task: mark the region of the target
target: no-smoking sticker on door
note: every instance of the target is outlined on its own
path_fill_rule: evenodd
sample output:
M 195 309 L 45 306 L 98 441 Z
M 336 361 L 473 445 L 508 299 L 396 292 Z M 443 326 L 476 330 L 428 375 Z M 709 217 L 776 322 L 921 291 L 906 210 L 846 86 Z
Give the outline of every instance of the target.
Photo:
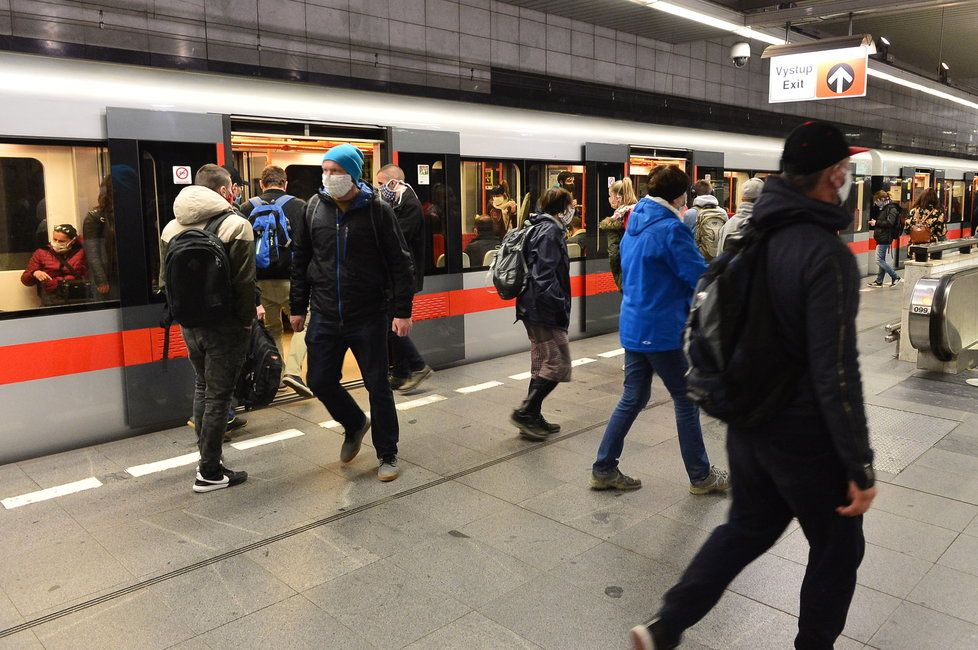
M 190 166 L 173 166 L 173 183 L 176 184 L 187 185 L 191 184 L 191 170 Z

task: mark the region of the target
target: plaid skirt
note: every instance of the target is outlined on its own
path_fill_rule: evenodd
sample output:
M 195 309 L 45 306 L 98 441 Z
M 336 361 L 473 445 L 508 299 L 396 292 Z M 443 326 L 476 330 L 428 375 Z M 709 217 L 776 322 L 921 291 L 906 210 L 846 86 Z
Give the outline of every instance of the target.
M 569 382 L 571 378 L 571 360 L 567 334 L 566 330 L 539 325 L 524 323 L 531 346 L 531 376 L 557 382 Z

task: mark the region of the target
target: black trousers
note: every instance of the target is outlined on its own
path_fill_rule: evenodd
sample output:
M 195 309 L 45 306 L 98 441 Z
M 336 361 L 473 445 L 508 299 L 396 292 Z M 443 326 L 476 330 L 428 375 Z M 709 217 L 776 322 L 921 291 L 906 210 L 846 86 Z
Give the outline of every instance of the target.
M 834 450 L 827 431 L 801 418 L 790 418 L 761 429 L 746 431 L 729 430 L 727 444 L 731 473 L 732 502 L 728 522 L 715 529 L 686 570 L 679 583 L 666 593 L 660 616 L 667 631 L 678 635 L 704 617 L 720 598 L 728 585 L 744 568 L 773 545 L 793 518 L 797 517 L 810 546 L 807 570 L 801 587 L 799 629 L 794 646 L 799 649 L 830 649 L 843 630 L 855 587 L 857 570 L 865 552 L 861 517 L 841 517 L 834 509 L 846 503 L 848 483 L 843 467 Z

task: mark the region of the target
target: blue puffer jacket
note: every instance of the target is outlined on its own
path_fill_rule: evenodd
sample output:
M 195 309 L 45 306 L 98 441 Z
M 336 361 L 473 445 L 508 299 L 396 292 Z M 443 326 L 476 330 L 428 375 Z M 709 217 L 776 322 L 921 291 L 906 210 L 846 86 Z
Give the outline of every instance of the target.
M 691 231 L 669 207 L 649 197 L 644 197 L 633 209 L 620 248 L 623 278 L 622 283 L 623 300 L 620 311 L 620 340 L 624 349 L 635 352 L 659 352 L 682 348 L 682 334 L 696 282 L 706 269 L 706 264 L 696 245 Z

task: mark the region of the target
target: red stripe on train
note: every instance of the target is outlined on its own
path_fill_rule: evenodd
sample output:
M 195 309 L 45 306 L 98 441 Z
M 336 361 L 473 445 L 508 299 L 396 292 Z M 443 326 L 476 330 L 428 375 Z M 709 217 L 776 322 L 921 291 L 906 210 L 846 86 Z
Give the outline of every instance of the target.
M 114 368 L 140 365 L 162 360 L 164 330 L 160 328 L 144 328 L 135 330 L 4 346 L 0 346 L 0 385 L 37 380 Z M 475 288 L 420 295 L 415 297 L 413 318 L 420 321 L 512 307 L 516 300 L 502 300 L 493 289 Z M 617 291 L 610 272 L 571 277 L 572 296 L 576 297 L 595 295 Z M 173 327 L 170 333 L 169 358 L 187 357 L 188 353 L 179 328 Z
M 872 238 L 856 242 L 848 242 L 848 247 L 853 254 L 857 254 L 875 252 L 877 242 Z M 952 230 L 948 230 L 947 235 L 948 239 L 957 239 L 971 236 L 970 228 L 959 228 Z M 899 247 L 904 248 L 910 244 L 909 235 L 902 235 L 899 240 Z

